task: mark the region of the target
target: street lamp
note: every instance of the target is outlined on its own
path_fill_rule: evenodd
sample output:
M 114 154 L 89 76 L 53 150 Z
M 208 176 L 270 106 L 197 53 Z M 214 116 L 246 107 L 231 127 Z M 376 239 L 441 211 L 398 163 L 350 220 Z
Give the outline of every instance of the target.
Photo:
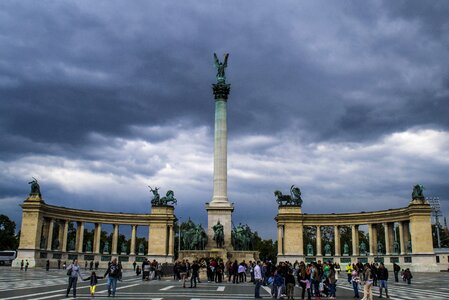
M 439 197 L 427 197 L 427 201 L 428 201 L 430 205 L 432 210 L 432 214 L 435 218 L 435 222 L 437 235 L 437 242 L 438 248 L 441 248 L 440 234 L 439 230 L 440 228 L 439 217 L 442 216 L 440 205 Z

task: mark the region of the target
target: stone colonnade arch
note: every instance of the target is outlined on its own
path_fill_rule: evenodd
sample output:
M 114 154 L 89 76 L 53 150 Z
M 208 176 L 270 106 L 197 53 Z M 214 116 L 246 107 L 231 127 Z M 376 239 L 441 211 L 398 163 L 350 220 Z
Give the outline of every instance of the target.
M 409 207 L 371 212 L 323 214 L 303 214 L 300 206 L 279 206 L 276 219 L 278 231 L 278 261 L 303 261 L 308 262 L 321 260 L 326 261 L 330 260 L 345 266 L 349 263 L 366 262 L 383 262 L 386 266 L 391 265 L 395 262 L 416 271 L 437 271 L 437 266 L 432 242 L 431 219 L 431 208 L 425 200 L 411 200 Z M 334 230 L 334 253 L 325 253 L 321 240 L 321 226 L 332 226 Z M 340 226 L 350 226 L 352 234 L 351 242 L 352 253 L 342 253 L 342 247 L 340 239 Z M 304 230 L 307 226 L 316 228 L 316 243 L 313 248 L 317 250 L 312 254 L 305 251 L 307 247 L 304 243 Z M 360 253 L 359 232 L 360 225 L 368 225 L 369 244 L 366 249 L 366 253 Z M 385 238 L 382 253 L 378 252 L 377 229 L 380 224 L 384 226 Z M 395 240 L 394 223 L 398 226 L 399 236 L 397 241 Z
M 17 257 L 13 263 L 14 267 L 20 266 L 20 262 L 28 260 L 30 267 L 39 266 L 45 266 L 46 261 L 50 260 L 53 266 L 57 260 L 70 262 L 74 258 L 78 259 L 81 265 L 86 261 L 98 261 L 102 268 L 113 258 L 120 258 L 124 267 L 131 267 L 133 261 L 141 262 L 144 258 L 155 259 L 159 262 L 174 262 L 174 244 L 175 234 L 174 227 L 176 219 L 173 206 L 153 206 L 150 214 L 114 213 L 61 207 L 46 204 L 40 195 L 31 195 L 21 204 L 22 210 L 22 220 L 20 242 Z M 119 226 L 131 226 L 131 235 L 130 248 L 124 253 L 118 248 Z M 111 249 L 104 253 L 100 246 L 100 240 L 102 228 L 106 223 L 113 226 Z M 148 234 L 148 243 L 146 254 L 139 251 L 136 241 L 137 227 L 149 227 Z M 93 242 L 91 242 L 91 250 L 86 247 L 84 240 L 84 228 L 86 223 L 94 224 Z M 76 222 L 77 226 L 75 241 L 72 249 L 68 248 L 68 231 L 70 222 Z M 55 223 L 59 229 L 55 230 Z M 59 240 L 55 245 L 54 240 Z

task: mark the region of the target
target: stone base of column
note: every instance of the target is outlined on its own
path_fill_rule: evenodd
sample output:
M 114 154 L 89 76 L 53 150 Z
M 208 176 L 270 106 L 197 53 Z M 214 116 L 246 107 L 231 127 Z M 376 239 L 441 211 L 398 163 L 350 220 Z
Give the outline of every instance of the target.
M 223 225 L 224 233 L 224 243 L 223 248 L 227 251 L 232 251 L 233 247 L 231 242 L 232 222 L 232 212 L 234 211 L 234 207 L 229 202 L 225 205 L 221 203 L 219 206 L 211 202 L 210 204 L 206 204 L 206 208 L 208 215 L 208 226 L 207 231 L 208 239 L 207 250 L 216 248 L 216 244 L 213 239 L 214 233 L 212 227 L 218 223 L 218 221 Z
M 37 266 L 40 266 L 38 257 L 38 253 L 40 253 L 40 250 L 25 250 L 19 249 L 17 253 L 17 255 L 16 259 L 12 262 L 11 266 L 15 268 L 20 268 L 21 261 L 23 260 L 24 262 L 24 268 L 27 260 L 28 260 L 29 266 L 27 267 L 32 268 L 33 268 Z

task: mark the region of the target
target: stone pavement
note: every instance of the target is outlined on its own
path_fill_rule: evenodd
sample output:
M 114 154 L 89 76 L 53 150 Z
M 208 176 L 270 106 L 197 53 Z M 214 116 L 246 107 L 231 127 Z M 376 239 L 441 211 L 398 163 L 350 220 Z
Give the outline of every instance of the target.
M 254 286 L 249 283 L 236 284 L 222 283 L 208 283 L 203 280 L 196 289 L 182 288 L 182 283 L 169 277 L 159 281 L 143 282 L 140 277 L 135 276 L 133 272 L 125 272 L 123 282 L 119 282 L 115 299 L 138 299 L 167 300 L 172 299 L 181 300 L 185 299 L 194 300 L 219 299 L 221 300 L 254 299 Z M 51 271 L 29 269 L 27 272 L 7 267 L 0 267 L 0 299 L 64 299 L 67 282 L 66 272 L 62 270 L 49 270 Z M 410 286 L 402 282 L 398 283 L 389 280 L 389 287 L 390 299 L 449 299 L 449 273 L 416 273 Z M 353 299 L 352 286 L 342 278 L 337 283 L 337 299 Z M 79 281 L 77 291 L 77 299 L 90 299 L 88 283 Z M 102 299 L 107 298 L 106 280 L 101 279 L 97 287 L 96 299 Z M 263 298 L 270 299 L 269 287 L 262 287 L 261 294 Z M 300 288 L 295 288 L 295 299 L 300 299 Z M 378 298 L 378 288 L 374 287 L 374 299 Z M 83 276 L 88 277 L 89 271 L 82 271 Z M 96 272 L 102 277 L 104 270 Z

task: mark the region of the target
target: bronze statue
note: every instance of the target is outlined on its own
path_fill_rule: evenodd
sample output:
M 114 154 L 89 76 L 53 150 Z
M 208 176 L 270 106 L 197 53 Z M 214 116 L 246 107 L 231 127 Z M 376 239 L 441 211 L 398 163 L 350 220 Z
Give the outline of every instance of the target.
M 326 243 L 326 244 L 324 248 L 325 255 L 331 255 L 331 247 L 329 243 Z
M 412 198 L 413 201 L 415 199 L 424 200 L 424 198 L 425 198 L 423 193 L 424 187 L 423 185 L 418 184 L 413 187 Z
M 40 187 L 38 182 L 36 178 L 32 177 L 34 179 L 30 182 L 27 183 L 30 184 L 31 184 L 31 189 L 30 196 L 35 195 L 39 195 L 37 196 L 41 197 Z
M 344 247 L 344 251 L 343 254 L 345 255 L 349 255 L 349 247 L 347 243 L 345 243 L 343 249 Z
M 144 253 L 144 244 L 141 242 L 140 241 L 138 248 L 138 253 L 139 255 L 143 255 Z
M 302 204 L 301 192 L 299 188 L 292 185 L 290 189 L 290 195 L 284 195 L 278 190 L 275 191 L 274 194 L 277 198 L 276 200 L 279 205 L 281 206 L 288 205 L 297 206 L 301 206 Z
M 312 256 L 314 255 L 313 250 L 313 246 L 309 243 L 307 246 L 307 256 Z
M 218 248 L 222 248 L 224 243 L 224 228 L 222 224 L 221 225 L 219 220 L 217 223 L 217 224 L 212 227 L 213 231 L 214 229 L 214 233 L 213 240 L 217 241 L 216 242 L 216 247 Z
M 230 54 L 226 53 L 224 55 L 224 59 L 223 63 L 219 61 L 217 56 L 215 52 L 214 54 L 214 64 L 217 69 L 217 76 L 216 74 L 217 83 L 222 83 L 224 84 L 226 80 L 225 73 L 225 69 L 227 66 L 227 62 L 229 55 Z
M 360 254 L 362 255 L 366 255 L 366 244 L 362 241 L 360 245 Z
M 90 240 L 88 240 L 86 246 L 86 252 L 91 252 L 92 250 L 92 244 Z
M 378 242 L 377 247 L 377 249 L 378 255 L 383 254 L 383 246 L 381 242 Z
M 245 251 L 252 250 L 253 250 L 255 245 L 256 233 L 253 233 L 250 228 L 247 224 L 243 225 L 241 223 L 236 227 L 234 227 L 231 233 L 231 239 L 235 250 Z
M 174 196 L 174 192 L 172 190 L 168 190 L 166 194 L 166 196 L 161 198 L 158 191 L 160 189 L 157 187 L 154 188 L 156 189 L 152 189 L 151 186 L 148 186 L 153 194 L 153 198 L 151 201 L 151 205 L 154 206 L 166 206 L 170 204 L 168 203 L 177 204 L 177 200 Z
M 103 253 L 105 253 L 109 254 L 109 243 L 110 242 L 106 241 L 103 248 Z

